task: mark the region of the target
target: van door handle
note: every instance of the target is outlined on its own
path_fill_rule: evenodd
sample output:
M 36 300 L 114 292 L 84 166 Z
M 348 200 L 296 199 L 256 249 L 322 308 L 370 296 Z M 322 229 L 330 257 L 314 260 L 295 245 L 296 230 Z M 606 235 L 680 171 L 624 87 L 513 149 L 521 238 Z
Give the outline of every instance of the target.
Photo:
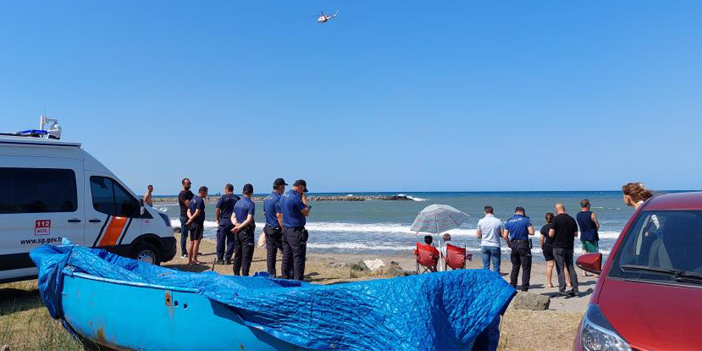
M 80 219 L 74 218 L 73 219 L 69 219 L 68 222 L 73 223 L 80 223 L 81 221 Z
M 102 221 L 99 219 L 90 219 L 89 222 L 92 223 L 98 223 Z

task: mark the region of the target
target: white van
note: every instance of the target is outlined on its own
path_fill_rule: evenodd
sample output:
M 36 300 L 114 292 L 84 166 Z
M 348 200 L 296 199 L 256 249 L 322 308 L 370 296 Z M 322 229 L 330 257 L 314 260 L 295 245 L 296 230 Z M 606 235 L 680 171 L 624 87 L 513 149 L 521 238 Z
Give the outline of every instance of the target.
M 43 244 L 59 244 L 65 237 L 77 245 L 102 248 L 117 254 L 156 264 L 174 259 L 176 251 L 176 244 L 169 218 L 149 206 L 144 206 L 141 200 L 109 170 L 77 144 L 33 136 L 0 135 L 0 283 L 35 278 L 38 271 L 27 254 L 33 249 Z

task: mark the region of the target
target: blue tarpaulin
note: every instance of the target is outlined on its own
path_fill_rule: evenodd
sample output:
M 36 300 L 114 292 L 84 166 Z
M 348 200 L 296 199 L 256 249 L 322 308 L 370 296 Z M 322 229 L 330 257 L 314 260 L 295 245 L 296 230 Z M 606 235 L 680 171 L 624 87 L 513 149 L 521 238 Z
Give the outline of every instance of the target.
M 436 350 L 469 349 L 474 343 L 482 349 L 495 349 L 499 338 L 499 316 L 504 312 L 515 292 L 500 276 L 487 270 L 463 270 L 332 285 L 320 285 L 272 278 L 264 274 L 253 277 L 223 276 L 213 272 L 191 273 L 160 267 L 115 255 L 101 249 L 90 249 L 73 245 L 53 246 L 45 245 L 34 250 L 29 254 L 39 269 L 39 284 L 42 300 L 54 318 L 62 318 L 61 299 L 63 271 L 68 270 L 116 280 L 197 289 L 198 294 L 232 307 L 248 325 L 262 330 L 275 337 L 303 347 L 322 349 L 330 348 L 356 350 L 378 349 L 407 350 Z

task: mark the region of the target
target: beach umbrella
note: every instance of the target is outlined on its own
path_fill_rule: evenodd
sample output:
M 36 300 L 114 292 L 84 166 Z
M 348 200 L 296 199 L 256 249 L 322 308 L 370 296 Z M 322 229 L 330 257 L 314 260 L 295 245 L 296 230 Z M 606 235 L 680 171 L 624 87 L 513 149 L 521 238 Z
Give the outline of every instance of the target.
M 414 232 L 423 232 L 437 234 L 451 230 L 460 227 L 461 224 L 467 222 L 469 219 L 469 215 L 448 205 L 437 204 L 433 204 L 421 210 L 413 223 L 410 230 Z
M 448 205 L 437 204 L 433 204 L 420 211 L 412 225 L 410 230 L 417 233 L 422 232 L 436 234 L 440 246 L 442 246 L 442 239 L 439 234 L 457 228 L 462 224 L 469 220 L 469 215 Z M 440 264 L 442 260 L 440 257 Z

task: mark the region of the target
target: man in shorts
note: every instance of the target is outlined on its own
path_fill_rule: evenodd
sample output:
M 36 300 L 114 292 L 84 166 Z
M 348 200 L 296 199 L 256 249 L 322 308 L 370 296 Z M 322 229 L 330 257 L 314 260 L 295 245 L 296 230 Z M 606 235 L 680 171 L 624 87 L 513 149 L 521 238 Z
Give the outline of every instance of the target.
M 186 224 L 189 226 L 190 236 L 189 264 L 197 264 L 201 263 L 197 259 L 200 242 L 202 238 L 204 230 L 205 214 L 205 199 L 208 193 L 208 188 L 205 186 L 201 186 L 198 192 L 198 196 L 194 196 L 190 202 L 189 208 L 187 214 L 189 219 Z
M 580 201 L 581 210 L 576 216 L 577 223 L 580 230 L 582 249 L 583 253 L 595 253 L 599 252 L 599 247 L 598 243 L 599 239 L 598 232 L 600 225 L 595 213 L 591 211 L 591 203 L 587 198 Z M 587 272 L 583 271 L 583 276 L 588 276 Z

